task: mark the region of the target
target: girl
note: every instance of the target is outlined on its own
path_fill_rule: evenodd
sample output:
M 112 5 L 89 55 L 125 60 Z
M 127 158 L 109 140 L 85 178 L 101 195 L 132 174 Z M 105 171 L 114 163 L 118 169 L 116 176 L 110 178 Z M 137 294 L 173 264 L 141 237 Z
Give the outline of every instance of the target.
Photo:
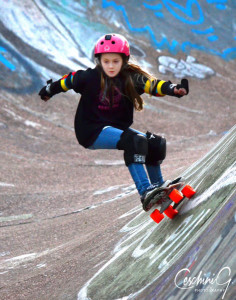
M 140 95 L 146 93 L 155 96 L 162 96 L 167 95 L 181 97 L 188 94 L 188 81 L 184 79 L 177 85 L 167 81 L 159 80 L 147 73 L 138 66 L 129 62 L 130 52 L 128 41 L 122 35 L 116 34 L 107 34 L 99 39 L 95 46 L 94 54 L 97 66 L 93 69 L 81 70 L 67 74 L 56 82 L 48 81 L 46 86 L 43 87 L 39 93 L 42 100 L 47 101 L 56 94 L 72 89 L 77 93 L 81 93 L 81 98 L 77 110 L 75 118 L 75 130 L 78 141 L 83 147 L 90 149 L 115 149 L 124 150 L 124 159 L 125 163 L 128 168 L 140 195 L 144 210 L 149 210 L 152 205 L 150 202 L 160 189 L 168 185 L 170 181 L 164 182 L 159 164 L 165 159 L 166 151 L 166 143 L 165 139 L 149 132 L 145 134 L 130 128 L 133 122 L 133 114 L 134 110 L 140 111 L 143 110 L 144 102 Z M 145 163 L 147 172 L 144 167 Z

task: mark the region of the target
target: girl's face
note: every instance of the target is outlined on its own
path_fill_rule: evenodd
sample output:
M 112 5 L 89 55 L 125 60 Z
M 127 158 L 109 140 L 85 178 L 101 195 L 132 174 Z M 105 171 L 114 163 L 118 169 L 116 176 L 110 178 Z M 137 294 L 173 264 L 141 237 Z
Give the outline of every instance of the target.
M 108 77 L 114 77 L 118 75 L 121 69 L 123 62 L 121 55 L 116 53 L 103 53 L 101 56 L 101 64 L 103 69 L 105 73 Z

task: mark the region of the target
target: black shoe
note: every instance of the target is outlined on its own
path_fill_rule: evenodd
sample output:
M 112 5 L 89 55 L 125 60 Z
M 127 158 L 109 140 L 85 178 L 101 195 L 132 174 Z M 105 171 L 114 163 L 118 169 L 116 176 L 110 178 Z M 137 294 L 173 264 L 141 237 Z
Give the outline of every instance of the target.
M 166 200 L 162 198 L 166 195 L 166 194 L 167 193 L 162 191 L 167 187 L 172 184 L 175 184 L 179 182 L 183 182 L 186 180 L 182 177 L 179 177 L 172 181 L 170 180 L 165 181 L 161 186 L 156 185 L 152 185 L 147 188 L 146 192 L 142 195 L 141 200 L 143 207 L 144 210 L 147 211 L 151 209 L 153 205 L 158 204 L 162 204 L 162 202 Z
M 158 200 L 162 198 L 164 194 L 163 193 L 163 189 L 167 187 L 171 182 L 170 180 L 166 180 L 161 186 L 156 185 L 152 185 L 148 187 L 144 194 L 142 195 L 141 200 L 141 201 L 143 205 L 143 209 L 146 211 L 150 210 L 152 206 L 158 202 Z

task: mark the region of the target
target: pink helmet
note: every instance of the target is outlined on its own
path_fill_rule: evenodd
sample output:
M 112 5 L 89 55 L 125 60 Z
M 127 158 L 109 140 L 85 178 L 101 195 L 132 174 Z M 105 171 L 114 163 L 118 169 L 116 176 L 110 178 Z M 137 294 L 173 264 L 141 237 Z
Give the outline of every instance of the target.
M 96 44 L 94 53 L 96 57 L 98 54 L 107 53 L 122 53 L 129 57 L 130 55 L 129 45 L 128 41 L 121 35 L 119 34 L 115 34 L 111 33 L 113 34 L 108 34 L 104 36 L 103 36 L 98 40 Z

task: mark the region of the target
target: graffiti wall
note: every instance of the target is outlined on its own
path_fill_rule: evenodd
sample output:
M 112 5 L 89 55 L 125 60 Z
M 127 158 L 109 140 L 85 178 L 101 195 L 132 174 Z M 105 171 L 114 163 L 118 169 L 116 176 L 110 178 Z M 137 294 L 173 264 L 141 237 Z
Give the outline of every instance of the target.
M 195 49 L 215 55 L 227 60 L 236 58 L 236 24 L 233 17 L 236 12 L 236 4 L 234 1 L 220 0 L 208 0 L 204 1 L 200 0 L 174 1 L 171 0 L 153 1 L 148 0 L 144 1 L 115 1 L 103 0 L 102 5 L 105 10 L 111 8 L 123 17 L 123 22 L 127 27 L 129 31 L 134 33 L 138 37 L 144 35 L 149 39 L 153 47 L 160 49 L 167 49 L 173 54 L 182 51 L 188 53 L 191 49 Z
M 2 88 L 12 93 L 31 93 L 37 91 L 49 77 L 58 77 L 58 74 L 63 75 L 71 70 L 83 69 L 94 65 L 92 56 L 94 44 L 99 37 L 108 32 L 121 32 L 129 37 L 132 53 L 140 58 L 140 63 L 148 65 L 149 59 L 145 54 L 150 47 L 157 51 L 156 60 L 156 70 L 164 74 L 169 72 L 179 78 L 186 76 L 202 79 L 214 75 L 215 71 L 203 61 L 191 56 L 191 50 L 195 50 L 215 56 L 222 60 L 229 61 L 236 58 L 236 22 L 234 17 L 236 13 L 236 1 L 224 0 L 193 0 L 181 1 L 163 0 L 127 1 L 123 0 L 115 1 L 104 0 L 94 1 L 51 0 L 47 1 L 41 0 L 32 1 L 2 0 L 0 6 L 0 75 Z M 189 55 L 185 60 L 180 60 L 175 57 L 180 53 Z M 170 56 L 162 55 L 161 51 L 168 51 Z

